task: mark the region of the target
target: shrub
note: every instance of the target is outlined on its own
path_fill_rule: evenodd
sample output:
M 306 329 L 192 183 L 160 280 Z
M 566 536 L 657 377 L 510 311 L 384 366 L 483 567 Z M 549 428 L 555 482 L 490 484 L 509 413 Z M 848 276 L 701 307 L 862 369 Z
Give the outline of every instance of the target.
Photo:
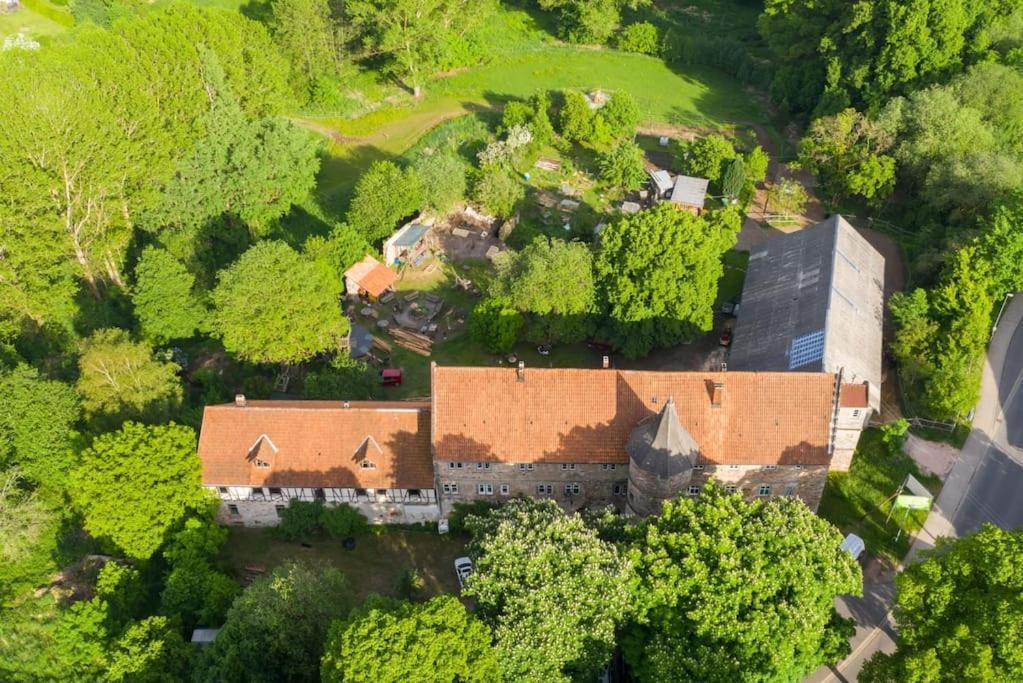
M 619 34 L 617 40 L 617 48 L 624 51 L 650 55 L 655 55 L 658 51 L 658 33 L 656 27 L 648 22 L 638 22 L 627 25 Z
M 487 211 L 498 216 L 508 216 L 514 211 L 515 205 L 524 197 L 524 191 L 520 183 L 506 171 L 499 169 L 487 169 L 477 181 L 473 191 L 473 199 Z
M 280 522 L 276 532 L 283 538 L 290 541 L 304 541 L 319 528 L 321 513 L 323 509 L 322 501 L 309 502 L 292 499 L 287 507 L 280 513 Z
M 497 504 L 485 501 L 474 501 L 463 503 L 455 503 L 448 519 L 450 532 L 455 533 L 469 533 L 465 523 L 467 517 L 472 516 L 483 516 L 488 514 L 492 510 L 498 508 Z
M 319 517 L 319 526 L 330 538 L 345 538 L 364 531 L 368 528 L 368 520 L 359 511 L 347 504 L 341 504 L 336 506 L 322 507 Z

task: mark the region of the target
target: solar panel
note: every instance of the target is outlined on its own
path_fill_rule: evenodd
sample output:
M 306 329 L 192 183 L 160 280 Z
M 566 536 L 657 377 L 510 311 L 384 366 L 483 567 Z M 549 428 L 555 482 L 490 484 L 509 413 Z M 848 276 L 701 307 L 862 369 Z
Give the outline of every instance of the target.
M 793 338 L 790 345 L 789 354 L 789 369 L 794 369 L 802 367 L 814 362 L 819 361 L 823 358 L 824 344 L 824 329 Z

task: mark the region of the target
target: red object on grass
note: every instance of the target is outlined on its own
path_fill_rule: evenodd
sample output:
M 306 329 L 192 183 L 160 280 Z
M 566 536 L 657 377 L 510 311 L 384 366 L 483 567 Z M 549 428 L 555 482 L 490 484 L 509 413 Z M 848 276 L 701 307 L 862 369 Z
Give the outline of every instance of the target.
M 401 369 L 393 368 L 381 370 L 381 381 L 384 386 L 402 386 L 403 374 Z

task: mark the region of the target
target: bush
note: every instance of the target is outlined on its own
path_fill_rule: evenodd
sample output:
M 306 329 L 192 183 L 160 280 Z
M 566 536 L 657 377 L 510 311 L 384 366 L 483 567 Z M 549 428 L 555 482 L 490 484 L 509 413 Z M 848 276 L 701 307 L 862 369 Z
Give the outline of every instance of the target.
M 280 522 L 276 532 L 283 538 L 290 541 L 302 541 L 307 539 L 319 529 L 320 520 L 323 509 L 322 501 L 309 502 L 291 499 L 287 508 L 280 513 Z
M 330 507 L 324 506 L 320 512 L 319 521 L 320 528 L 331 538 L 345 538 L 365 531 L 368 527 L 368 520 L 358 511 L 346 503 Z
M 418 569 L 413 568 L 404 570 L 400 576 L 398 581 L 397 590 L 398 594 L 405 600 L 412 601 L 419 595 L 425 586 L 425 581 L 423 575 Z
M 466 518 L 470 516 L 483 516 L 488 514 L 492 510 L 498 508 L 497 504 L 484 501 L 475 501 L 464 503 L 455 503 L 448 519 L 449 523 L 449 531 L 452 533 L 469 533 L 465 523 Z
M 415 162 L 413 168 L 420 180 L 423 190 L 424 204 L 440 213 L 447 213 L 455 203 L 461 201 L 466 193 L 466 181 L 465 164 L 453 154 L 436 153 L 420 156 Z
M 507 217 L 513 212 L 516 205 L 524 196 L 524 191 L 521 184 L 507 172 L 501 169 L 487 169 L 477 181 L 473 191 L 473 199 L 487 211 L 498 216 Z
M 469 328 L 471 338 L 495 354 L 509 352 L 516 342 L 524 324 L 524 319 L 520 312 L 513 307 L 511 301 L 505 297 L 490 297 L 477 304 L 470 317 Z
M 628 25 L 619 33 L 616 46 L 620 50 L 642 54 L 653 55 L 658 54 L 658 33 L 656 27 L 648 22 L 636 22 Z

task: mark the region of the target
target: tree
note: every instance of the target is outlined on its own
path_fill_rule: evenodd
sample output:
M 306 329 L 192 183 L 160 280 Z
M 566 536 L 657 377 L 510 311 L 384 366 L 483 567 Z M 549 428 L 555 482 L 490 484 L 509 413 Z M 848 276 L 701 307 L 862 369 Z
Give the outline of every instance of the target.
M 505 353 L 511 350 L 517 340 L 525 322 L 521 314 L 507 297 L 492 296 L 483 300 L 474 307 L 469 323 L 469 331 L 472 339 L 494 353 Z
M 726 138 L 717 134 L 711 134 L 682 145 L 680 162 L 686 174 L 697 177 L 705 178 L 715 183 L 721 180 L 726 162 L 735 158 L 737 154 L 731 142 Z
M 576 43 L 605 44 L 618 28 L 621 18 L 621 10 L 626 7 L 633 9 L 650 4 L 648 0 L 539 0 L 540 9 L 558 11 L 558 33 L 563 39 Z
M 344 281 L 344 274 L 351 266 L 360 261 L 369 253 L 373 253 L 373 248 L 361 233 L 345 223 L 338 223 L 333 226 L 328 236 L 314 235 L 309 237 L 303 245 L 303 252 L 328 277 L 335 279 L 339 287 Z
M 927 553 L 923 562 L 911 565 L 897 577 L 895 615 L 899 634 L 896 651 L 892 654 L 876 653 L 864 667 L 860 678 L 867 683 L 886 683 L 898 681 L 988 681 L 1017 680 L 1023 677 L 1023 664 L 1020 657 L 1020 635 L 1023 631 L 1023 578 L 1020 568 L 1023 557 L 1023 532 L 1003 530 L 986 523 L 978 532 L 954 541 L 946 541 Z
M 586 244 L 539 237 L 519 252 L 504 252 L 495 262 L 497 276 L 492 286 L 492 293 L 509 301 L 518 310 L 528 315 L 530 340 L 546 342 L 556 341 L 573 342 L 585 338 L 590 332 L 591 315 L 595 312 L 596 292 L 593 274 L 593 255 Z
M 636 133 L 636 128 L 640 119 L 640 111 L 636 100 L 627 91 L 617 91 L 612 94 L 607 102 L 597 112 L 596 116 L 605 122 L 614 140 L 621 140 L 632 139 Z
M 792 177 L 782 177 L 767 190 L 767 205 L 776 213 L 795 215 L 802 215 L 809 199 L 808 193 L 802 183 Z
M 282 241 L 265 241 L 256 244 L 219 275 L 219 281 L 212 295 L 214 309 L 210 326 L 222 338 L 226 349 L 251 362 L 292 364 L 307 360 L 319 353 L 337 348 L 350 328 L 339 307 L 340 283 Z
M 739 197 L 746 185 L 747 178 L 745 166 L 742 157 L 738 156 L 726 163 L 726 165 L 721 184 L 722 188 L 722 194 L 729 199 L 736 199 Z
M 59 496 L 63 491 L 67 472 L 71 465 L 72 430 L 80 415 L 79 399 L 73 388 L 62 382 L 42 378 L 35 369 L 20 364 L 9 372 L 0 374 L 0 395 L 4 396 L 0 404 L 0 470 L 15 464 L 26 478 L 43 487 L 45 494 Z M 9 447 L 9 454 L 5 457 L 4 443 Z
M 304 92 L 310 100 L 316 100 L 316 94 L 331 89 L 332 83 L 341 75 L 342 61 L 340 50 L 340 41 L 328 0 L 274 0 L 271 5 L 273 17 L 272 30 L 274 41 L 291 63 L 292 79 L 299 92 Z
M 346 5 L 346 14 L 361 37 L 362 49 L 368 55 L 383 55 L 386 59 L 385 70 L 404 82 L 412 90 L 414 97 L 419 97 L 426 79 L 437 69 L 454 63 L 454 54 L 471 52 L 469 45 L 476 29 L 484 25 L 495 9 L 495 3 L 490 1 L 474 2 L 467 0 L 350 0 Z
M 434 153 L 428 155 L 424 154 L 417 158 L 413 165 L 414 172 L 419 179 L 423 189 L 423 203 L 442 215 L 447 213 L 454 205 L 465 197 L 467 185 L 466 180 L 465 164 L 454 154 Z
M 151 347 L 142 342 L 133 342 L 125 330 L 109 328 L 96 331 L 82 343 L 77 388 L 82 397 L 82 405 L 88 418 L 106 423 L 127 419 L 164 420 L 180 405 L 182 398 L 182 387 L 177 375 L 179 368 L 176 364 L 155 359 Z
M 996 206 L 991 217 L 987 220 L 982 232 L 976 241 L 978 257 L 990 265 L 992 282 L 991 294 L 996 301 L 1004 297 L 1006 293 L 1023 291 L 1023 232 L 1018 228 L 1023 222 L 1023 196 L 1017 195 L 1011 199 Z
M 145 337 L 157 343 L 163 343 L 175 339 L 186 339 L 192 337 L 201 325 L 205 314 L 204 308 L 194 291 L 195 278 L 181 263 L 165 250 L 147 247 L 143 252 L 135 270 L 136 282 L 132 292 L 132 300 Z
M 192 428 L 177 425 L 149 426 L 127 421 L 118 431 L 101 434 L 81 453 L 79 465 L 72 474 L 71 496 L 74 504 L 83 514 L 85 528 L 95 537 L 112 543 L 132 559 L 147 560 L 164 542 L 168 533 L 183 521 L 188 514 L 200 508 L 205 499 L 201 485 L 200 464 L 195 452 L 196 438 Z
M 125 683 L 137 681 L 147 681 L 153 683 L 173 683 L 187 678 L 193 647 L 184 641 L 177 628 L 166 617 L 152 616 L 129 626 L 117 640 L 112 650 L 106 679 L 114 683 Z
M 745 166 L 747 177 L 755 183 L 759 182 L 763 182 L 766 178 L 769 165 L 769 157 L 762 147 L 758 145 L 745 156 Z
M 648 22 L 635 22 L 629 24 L 622 29 L 618 36 L 616 45 L 619 50 L 650 55 L 656 55 L 659 50 L 659 39 L 657 29 L 654 25 Z
M 321 680 L 327 683 L 362 680 L 373 681 L 419 680 L 440 682 L 453 681 L 493 681 L 498 679 L 498 663 L 489 628 L 477 619 L 453 596 L 441 595 L 421 605 L 380 598 L 371 601 L 347 620 L 335 622 L 331 628 L 321 666 Z
M 561 681 L 592 679 L 608 661 L 614 648 L 616 629 L 623 621 L 629 609 L 627 583 L 630 565 L 619 556 L 614 546 L 604 542 L 575 515 L 567 516 L 553 500 L 515 499 L 483 516 L 470 516 L 466 521 L 473 538 L 468 549 L 476 564 L 464 592 L 475 599 L 486 619 L 494 626 L 498 656 L 505 679 Z M 562 605 L 565 609 L 551 609 L 551 605 Z
M 740 225 L 738 214 L 727 209 L 717 214 L 698 216 L 678 210 L 668 203 L 663 203 L 632 216 L 622 216 L 605 228 L 595 262 L 596 279 L 602 291 L 609 337 L 628 357 L 640 357 L 653 348 L 676 344 L 698 332 L 711 330 L 718 282 L 723 273 L 721 255 L 735 243 Z
M 412 169 L 403 170 L 390 161 L 379 161 L 373 163 L 367 171 L 360 177 L 347 215 L 348 223 L 362 233 L 369 242 L 377 242 L 391 235 L 400 220 L 418 211 L 423 203 L 423 189 L 419 178 Z
M 823 188 L 830 196 L 830 205 L 835 208 L 845 197 L 856 195 L 875 205 L 879 204 L 891 194 L 895 181 L 895 159 L 884 153 L 891 148 L 894 141 L 894 133 L 885 126 L 852 109 L 847 109 L 835 115 L 815 120 L 800 143 L 799 160 L 803 167 L 820 177 Z
M 580 143 L 588 141 L 592 134 L 594 117 L 585 96 L 580 91 L 569 91 L 564 94 L 564 101 L 558 115 L 559 125 L 559 133 L 567 140 Z
M 235 581 L 215 568 L 212 562 L 227 538 L 227 530 L 212 520 L 212 508 L 204 516 L 188 518 L 180 530 L 173 535 L 162 553 L 171 567 L 164 580 L 164 587 L 160 597 L 161 613 L 181 619 L 186 632 L 198 624 L 221 624 L 240 588 Z
M 220 683 L 228 681 L 316 681 L 329 625 L 335 620 L 346 618 L 355 600 L 346 577 L 334 568 L 313 566 L 291 562 L 275 568 L 270 576 L 261 578 L 250 585 L 231 607 L 224 625 L 213 644 L 206 649 L 197 664 L 194 680 Z
M 600 154 L 597 161 L 601 180 L 610 187 L 619 190 L 631 191 L 639 188 L 646 179 L 643 150 L 633 142 L 629 141 L 619 144 Z
M 525 193 L 521 183 L 506 171 L 500 168 L 490 168 L 481 171 L 481 176 L 476 180 L 472 192 L 472 200 L 486 210 L 500 217 L 510 216 L 518 203 L 524 197 Z
M 839 619 L 833 605 L 835 596 L 862 593 L 862 576 L 857 563 L 841 547 L 842 535 L 826 521 L 818 517 L 798 499 L 783 497 L 764 502 L 745 500 L 741 494 L 727 494 L 712 482 L 695 498 L 681 498 L 665 503 L 660 516 L 647 518 L 638 529 L 631 555 L 638 578 L 632 596 L 639 614 L 627 630 L 623 643 L 626 660 L 639 680 L 678 681 L 799 680 L 824 663 L 834 663 L 847 652 L 852 624 Z

